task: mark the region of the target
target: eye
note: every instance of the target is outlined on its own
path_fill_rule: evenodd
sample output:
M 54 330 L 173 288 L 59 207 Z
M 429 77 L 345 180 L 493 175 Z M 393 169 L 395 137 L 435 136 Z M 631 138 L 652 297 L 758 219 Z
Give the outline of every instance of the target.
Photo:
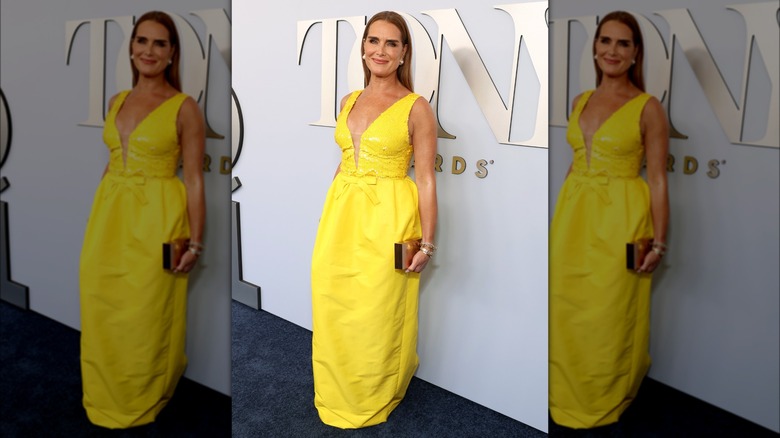
M 136 42 L 140 44 L 145 44 L 147 41 L 146 37 L 140 36 L 136 38 Z
M 156 42 L 155 40 L 155 45 L 163 48 L 167 46 L 167 41 L 157 40 Z
M 609 37 L 601 37 L 599 40 L 600 43 L 604 44 L 608 44 L 610 41 Z
M 389 41 L 391 42 L 388 42 L 388 46 L 392 47 L 396 47 L 397 45 L 397 43 L 393 41 Z
M 376 38 L 368 38 L 368 42 L 371 44 L 376 44 L 378 43 L 378 39 Z
M 623 40 L 619 42 L 619 45 L 623 47 L 628 47 L 630 45 L 628 41 Z

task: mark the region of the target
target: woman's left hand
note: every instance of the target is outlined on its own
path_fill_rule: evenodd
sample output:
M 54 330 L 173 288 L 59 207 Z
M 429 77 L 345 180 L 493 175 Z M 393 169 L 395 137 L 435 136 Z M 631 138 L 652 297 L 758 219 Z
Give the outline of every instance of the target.
M 662 257 L 654 251 L 650 251 L 644 258 L 642 265 L 637 269 L 637 273 L 652 273 L 660 264 Z
M 414 256 L 411 263 L 405 272 L 415 272 L 420 273 L 426 266 L 430 260 L 430 257 L 421 251 L 418 251 Z
M 194 267 L 199 257 L 199 256 L 188 250 L 187 249 L 181 257 L 179 265 L 172 272 L 179 273 L 189 273 Z

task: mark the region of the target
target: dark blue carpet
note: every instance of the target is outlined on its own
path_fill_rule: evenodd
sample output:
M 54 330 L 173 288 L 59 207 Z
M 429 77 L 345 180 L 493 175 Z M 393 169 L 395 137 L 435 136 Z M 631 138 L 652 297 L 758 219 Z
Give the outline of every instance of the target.
M 772 431 L 654 380 L 645 377 L 636 399 L 622 415 L 618 423 L 588 430 L 574 430 L 557 425 L 551 419 L 549 431 L 551 437 L 586 438 L 617 437 L 646 438 L 673 438 L 677 437 L 694 438 L 767 438 L 780 436 Z
M 313 384 L 311 364 L 311 332 L 266 312 L 258 311 L 234 302 L 232 310 L 233 331 L 232 354 L 233 436 L 238 437 L 424 437 L 428 438 L 477 437 L 538 437 L 547 435 L 538 430 L 416 378 L 412 380 L 405 398 L 390 416 L 386 423 L 359 430 L 343 430 L 325 425 L 320 421 L 313 403 Z
M 111 430 L 92 425 L 88 420 L 81 403 L 82 394 L 79 355 L 79 340 L 80 332 L 29 310 L 22 310 L 4 302 L 0 303 L 0 437 L 231 437 L 231 398 L 185 378 L 180 381 L 173 397 L 154 423 L 126 430 Z

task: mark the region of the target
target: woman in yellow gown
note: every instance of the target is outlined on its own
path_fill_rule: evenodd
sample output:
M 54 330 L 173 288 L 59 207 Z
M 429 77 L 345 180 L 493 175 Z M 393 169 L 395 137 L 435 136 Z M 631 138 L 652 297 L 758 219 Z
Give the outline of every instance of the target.
M 140 17 L 134 27 L 129 48 L 133 75 L 133 88 L 111 98 L 103 135 L 110 157 L 95 196 L 87 226 L 80 261 L 81 329 L 81 362 L 83 385 L 83 404 L 91 423 L 109 428 L 126 428 L 152 422 L 170 398 L 186 365 L 185 346 L 187 274 L 194 266 L 200 253 L 205 214 L 202 167 L 205 139 L 203 118 L 196 102 L 181 91 L 178 66 L 180 46 L 175 25 L 169 16 L 161 12 L 149 12 Z M 189 237 L 189 247 L 171 272 L 162 269 L 162 243 Z M 183 161 L 184 184 L 176 175 L 180 157 Z
M 382 12 L 370 18 L 361 41 L 366 88 L 343 97 L 334 137 L 342 151 L 342 159 L 326 198 L 313 253 L 312 270 L 314 402 L 323 423 L 342 428 L 360 428 L 384 422 L 403 397 L 418 364 L 416 351 L 419 274 L 428 263 L 435 250 L 434 241 L 437 211 L 434 165 L 436 152 L 436 128 L 432 111 L 427 101 L 412 92 L 411 71 L 411 38 L 404 19 L 394 12 Z M 422 246 L 406 270 L 394 270 L 394 243 L 421 238 Z M 412 154 L 415 162 L 415 181 L 406 176 Z
M 665 251 L 668 216 L 668 198 L 665 166 L 668 148 L 668 126 L 663 108 L 657 99 L 645 93 L 642 75 L 643 48 L 641 32 L 634 17 L 627 13 L 619 11 L 606 15 L 599 24 L 593 44 L 594 63 L 597 74 L 597 88 L 575 97 L 566 137 L 573 150 L 573 161 L 558 197 L 551 226 L 550 249 L 550 302 L 549 399 L 551 416 L 555 423 L 571 428 L 590 428 L 615 423 L 634 398 L 650 364 L 649 350 L 650 275 L 657 267 Z M 626 268 L 626 244 L 644 238 L 654 238 L 653 249 L 635 272 Z M 648 183 L 638 175 L 646 156 Z

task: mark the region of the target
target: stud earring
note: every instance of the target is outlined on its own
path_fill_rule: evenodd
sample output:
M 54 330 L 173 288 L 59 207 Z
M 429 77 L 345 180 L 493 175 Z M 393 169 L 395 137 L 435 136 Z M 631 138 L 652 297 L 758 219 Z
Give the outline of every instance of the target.
M 637 62 L 634 60 L 636 59 L 632 60 L 632 65 L 633 65 Z
M 134 55 L 131 54 L 130 57 L 131 61 L 132 60 L 134 59 Z
M 404 60 L 402 58 L 399 62 L 399 65 L 403 65 L 404 64 Z
M 169 65 L 173 64 L 172 63 L 172 59 L 169 59 L 168 62 Z
M 593 58 L 595 60 L 597 60 L 598 56 L 596 55 L 594 55 Z
M 365 54 L 363 54 L 362 57 L 363 60 L 367 59 L 366 58 Z

